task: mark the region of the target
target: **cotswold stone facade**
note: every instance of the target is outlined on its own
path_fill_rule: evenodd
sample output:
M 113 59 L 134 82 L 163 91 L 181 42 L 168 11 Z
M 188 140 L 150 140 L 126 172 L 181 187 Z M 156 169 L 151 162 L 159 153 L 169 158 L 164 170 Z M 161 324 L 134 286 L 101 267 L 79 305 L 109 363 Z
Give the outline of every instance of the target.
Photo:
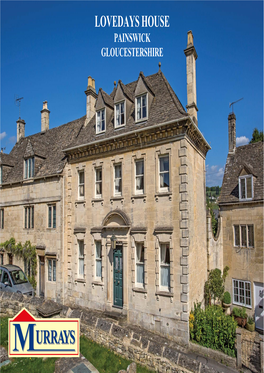
M 93 80 L 89 78 L 87 92 L 87 120 L 74 142 L 65 150 L 69 161 L 65 171 L 65 208 L 67 212 L 65 241 L 67 245 L 64 260 L 67 264 L 66 281 L 68 302 L 92 308 L 125 314 L 130 322 L 170 337 L 187 344 L 189 338 L 188 323 L 190 310 L 194 302 L 203 301 L 203 290 L 207 275 L 206 221 L 205 198 L 205 157 L 209 147 L 191 116 L 186 113 L 160 69 L 156 74 L 146 77 L 141 72 L 137 80 L 124 86 L 120 80 L 110 95 L 100 89 L 97 97 Z M 196 59 L 187 62 L 187 75 L 194 72 L 189 66 Z M 195 52 L 191 39 L 190 49 L 187 54 Z
M 256 328 L 263 330 L 264 314 L 263 308 L 264 304 L 263 263 L 263 143 L 261 142 L 250 144 L 236 148 L 235 140 L 236 138 L 236 117 L 233 113 L 229 115 L 229 153 L 227 159 L 221 194 L 219 200 L 222 230 L 223 248 L 223 266 L 230 267 L 225 284 L 225 288 L 230 292 L 233 306 L 242 307 L 246 307 L 247 314 L 255 318 Z
M 38 282 L 37 293 L 66 304 L 75 304 L 95 309 L 121 313 L 127 316 L 128 321 L 187 344 L 189 339 L 189 313 L 195 302 L 203 302 L 203 290 L 207 275 L 207 256 L 205 190 L 205 157 L 210 148 L 197 126 L 196 86 L 195 63 L 197 56 L 193 43 L 193 35 L 188 32 L 188 44 L 185 52 L 187 63 L 187 95 L 188 103 L 186 112 L 161 70 L 147 77 L 141 72 L 136 81 L 126 84 L 119 80 L 109 95 L 101 89 L 96 93 L 94 80 L 89 76 L 87 90 L 86 115 L 78 120 L 53 129 L 49 129 L 49 111 L 45 101 L 41 114 L 41 133 L 25 138 L 25 121 L 18 120 L 17 127 L 18 140 L 10 155 L 2 155 L 2 165 L 1 208 L 4 212 L 4 227 L 1 231 L 1 242 L 14 236 L 16 240 L 25 242 L 28 238 L 38 251 Z

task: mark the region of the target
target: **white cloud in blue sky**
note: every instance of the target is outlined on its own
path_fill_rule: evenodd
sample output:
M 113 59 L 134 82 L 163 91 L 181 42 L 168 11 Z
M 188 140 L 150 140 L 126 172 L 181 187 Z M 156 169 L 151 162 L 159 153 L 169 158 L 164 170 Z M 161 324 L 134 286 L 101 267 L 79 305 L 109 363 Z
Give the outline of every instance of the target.
M 1 134 L 0 132 L 0 140 L 4 139 L 6 136 L 7 135 L 6 132 L 2 132 Z
M 239 136 L 241 137 L 237 137 L 236 140 L 236 145 L 238 146 L 247 145 L 249 143 L 249 139 L 245 136 Z
M 213 165 L 212 166 L 206 165 L 206 186 L 210 186 L 208 187 L 215 186 L 221 186 L 222 184 L 223 177 L 224 173 L 224 168 L 223 166 Z

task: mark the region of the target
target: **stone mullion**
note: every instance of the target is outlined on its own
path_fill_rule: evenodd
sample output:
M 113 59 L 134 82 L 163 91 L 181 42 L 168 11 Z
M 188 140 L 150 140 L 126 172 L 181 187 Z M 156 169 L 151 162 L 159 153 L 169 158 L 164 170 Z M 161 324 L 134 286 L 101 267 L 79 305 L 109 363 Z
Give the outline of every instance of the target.
M 188 182 L 188 173 L 187 150 L 186 140 L 181 140 L 179 153 L 180 161 L 179 176 L 180 174 L 180 201 L 179 206 L 181 218 L 180 219 L 180 236 L 181 258 L 180 257 L 181 273 L 180 280 L 182 287 L 181 297 L 182 309 L 181 317 L 182 321 L 188 321 L 189 317 L 189 217 Z

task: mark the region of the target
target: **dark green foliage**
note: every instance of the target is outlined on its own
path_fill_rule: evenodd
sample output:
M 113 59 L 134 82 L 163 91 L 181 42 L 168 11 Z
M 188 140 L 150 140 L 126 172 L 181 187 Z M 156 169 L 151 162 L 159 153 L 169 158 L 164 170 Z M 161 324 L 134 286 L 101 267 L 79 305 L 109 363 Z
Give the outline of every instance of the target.
M 222 300 L 224 292 L 224 282 L 228 272 L 229 268 L 230 267 L 226 266 L 223 271 L 223 275 L 221 274 L 221 270 L 217 268 L 214 269 L 209 272 L 208 280 L 206 281 L 204 289 L 205 293 L 205 300 L 207 305 L 211 305 L 211 301 L 213 298 L 214 302 L 217 299 Z
M 223 298 L 223 303 L 228 304 L 232 303 L 231 302 L 231 296 L 229 292 L 225 292 Z
M 247 322 L 249 325 L 253 325 L 254 324 L 254 320 L 253 317 L 249 317 L 247 321 Z
M 247 315 L 245 307 L 240 308 L 236 307 L 234 307 L 232 311 L 232 315 L 236 317 L 247 318 Z
M 216 219 L 213 209 L 214 209 L 214 207 L 218 208 L 218 206 L 217 205 L 212 203 L 207 199 L 206 206 L 207 204 L 207 209 L 209 209 L 211 217 L 212 230 L 214 235 L 215 236 L 216 236 L 218 227 L 218 219 Z
M 224 314 L 220 306 L 209 306 L 203 311 L 198 303 L 194 308 L 190 315 L 190 319 L 189 323 L 190 329 L 190 336 L 191 340 L 198 343 L 203 346 L 217 350 L 219 350 L 225 353 L 230 356 L 235 357 L 236 352 L 235 347 L 236 330 L 237 324 L 232 317 Z
M 251 143 L 255 143 L 260 141 L 262 142 L 264 141 L 263 136 L 263 131 L 260 131 L 256 128 L 255 128 L 252 134 L 252 138 L 250 142 Z

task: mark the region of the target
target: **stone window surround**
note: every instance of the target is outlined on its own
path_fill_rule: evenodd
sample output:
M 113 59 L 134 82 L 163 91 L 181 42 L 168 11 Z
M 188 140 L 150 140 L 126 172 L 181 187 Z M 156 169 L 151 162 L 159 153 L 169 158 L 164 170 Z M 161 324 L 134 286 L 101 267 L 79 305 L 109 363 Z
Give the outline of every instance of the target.
M 81 164 L 83 165 L 76 166 L 77 180 L 78 185 L 77 188 L 78 188 L 77 191 L 77 201 L 75 202 L 81 201 L 82 203 L 85 199 L 85 184 L 86 186 L 85 179 L 86 174 L 85 170 L 85 166 L 86 168 L 85 164 Z M 83 196 L 80 196 L 80 192 L 79 191 L 80 187 L 79 180 L 79 174 L 80 172 L 84 172 L 84 191 Z
M 35 161 L 34 157 L 29 157 L 24 159 L 24 179 L 29 179 L 34 177 L 35 172 Z M 30 168 L 29 170 L 29 166 L 30 164 Z
M 232 299 L 232 303 L 236 305 L 242 306 L 251 309 L 252 307 L 252 290 L 251 282 L 249 281 L 237 279 L 232 278 L 232 292 L 233 294 Z M 238 281 L 238 293 L 239 295 L 240 287 L 240 282 L 243 283 L 244 287 L 243 286 L 244 294 L 244 299 L 246 298 L 245 289 L 245 285 L 248 284 L 250 285 L 250 290 L 249 288 L 250 294 L 250 305 L 244 304 L 246 303 L 235 302 L 234 299 L 235 294 L 234 291 L 234 282 L 237 281 Z
M 24 206 L 24 229 L 34 229 L 34 205 L 26 205 L 28 206 Z M 30 215 L 27 214 L 30 212 Z
M 146 176 L 145 178 L 146 172 L 146 154 L 147 153 L 139 151 L 132 155 L 131 162 L 131 174 L 132 172 L 131 178 L 132 182 L 131 187 L 132 194 L 131 198 L 146 198 Z M 136 162 L 140 160 L 143 160 L 144 164 L 144 176 L 143 193 L 136 193 Z
M 77 228 L 75 229 L 74 230 L 74 234 L 75 240 L 74 247 L 75 247 L 74 251 L 74 255 L 75 261 L 72 266 L 72 268 L 75 268 L 77 272 L 73 273 L 74 281 L 77 282 L 86 282 L 86 248 L 85 237 L 86 229 L 84 228 Z M 79 241 L 83 241 L 84 245 L 84 273 L 83 277 L 80 277 L 79 274 Z
M 48 281 L 49 283 L 53 283 L 57 281 L 57 260 L 56 256 L 53 256 L 49 255 L 51 256 L 46 256 L 47 263 L 48 269 L 47 273 L 48 277 Z M 51 260 L 51 279 L 49 279 L 49 264 Z M 54 278 L 54 261 L 55 263 L 55 281 Z
M 171 181 L 172 177 L 171 172 L 172 169 L 171 164 L 171 156 L 172 158 L 171 146 L 162 145 L 157 151 L 156 149 L 155 159 L 155 163 L 156 163 L 155 167 L 156 173 L 155 171 L 156 178 L 155 182 L 156 188 L 156 192 L 155 197 L 171 194 L 172 189 L 171 188 Z M 159 172 L 160 168 L 160 157 L 165 156 L 168 155 L 169 157 L 169 187 L 167 190 L 163 189 L 160 188 L 160 176 Z
M 253 175 L 242 175 L 244 176 L 239 176 L 239 200 L 242 201 L 249 201 L 253 199 L 254 197 L 254 190 Z M 250 179 L 249 178 L 251 179 L 251 190 L 252 196 L 249 198 L 247 198 L 247 186 L 246 179 Z M 242 195 L 241 184 L 241 180 L 245 180 L 245 189 L 246 197 L 244 198 L 242 198 L 241 193 Z
M 254 231 L 254 225 L 252 224 L 233 224 L 233 244 L 234 248 L 249 249 L 254 249 L 255 242 L 254 238 L 255 236 Z M 250 226 L 252 226 L 253 228 L 253 246 L 249 246 L 248 228 Z M 246 228 L 246 246 L 242 246 L 242 226 L 245 226 Z M 236 245 L 236 240 L 235 227 L 238 226 L 239 228 L 239 245 Z
M 54 203 L 52 204 L 48 204 L 47 207 L 48 212 L 47 217 L 47 229 L 56 229 L 57 225 L 57 207 L 56 202 L 54 205 Z M 51 221 L 49 225 L 49 210 L 51 207 Z M 55 212 L 55 227 L 54 224 L 54 210 Z M 55 206 L 55 211 L 54 209 Z
M 112 180 L 110 184 L 112 186 L 112 190 L 110 194 L 113 196 L 111 198 L 110 196 L 110 201 L 114 200 L 115 199 L 124 199 L 123 195 L 124 177 L 123 179 L 124 173 L 124 164 L 123 160 L 124 160 L 123 156 L 117 156 L 113 158 L 112 158 L 110 162 L 110 175 L 112 175 Z M 121 166 L 121 193 L 120 195 L 116 195 L 115 192 L 115 166 L 117 165 L 120 164 Z
M 160 228 L 160 231 L 157 227 L 154 232 L 156 236 L 155 251 L 155 258 L 156 266 L 155 264 L 156 270 L 155 268 L 156 274 L 156 279 L 155 283 L 156 287 L 156 294 L 157 298 L 160 296 L 169 296 L 172 298 L 174 294 L 173 295 L 174 283 L 173 279 L 174 271 L 173 265 L 174 259 L 173 253 L 172 238 L 172 229 L 168 229 L 163 231 Z M 169 244 L 170 248 L 170 290 L 166 291 L 160 287 L 160 250 L 161 244 Z
M 4 229 L 4 210 L 2 207 L 0 210 L 0 229 Z
M 131 233 L 131 249 L 132 279 L 131 277 L 132 283 L 132 288 L 133 292 L 140 292 L 147 293 L 148 287 L 148 283 L 147 262 L 147 248 L 146 231 L 142 232 L 134 230 L 135 231 Z M 144 247 L 144 282 L 143 287 L 141 286 L 137 286 L 136 277 L 136 244 L 138 243 L 142 243 Z
M 117 129 L 124 127 L 126 124 L 126 99 L 123 99 L 117 102 L 115 102 L 114 109 L 114 128 Z M 121 104 L 124 103 L 124 124 L 116 125 L 116 106 Z
M 99 232 L 94 232 L 96 233 L 92 233 L 93 240 L 92 241 L 92 285 L 99 285 L 103 286 L 104 285 L 105 271 L 105 255 L 104 253 L 105 249 L 105 245 L 102 238 L 102 234 Z M 101 243 L 101 259 L 102 267 L 101 278 L 96 277 L 96 241 L 100 241 Z

